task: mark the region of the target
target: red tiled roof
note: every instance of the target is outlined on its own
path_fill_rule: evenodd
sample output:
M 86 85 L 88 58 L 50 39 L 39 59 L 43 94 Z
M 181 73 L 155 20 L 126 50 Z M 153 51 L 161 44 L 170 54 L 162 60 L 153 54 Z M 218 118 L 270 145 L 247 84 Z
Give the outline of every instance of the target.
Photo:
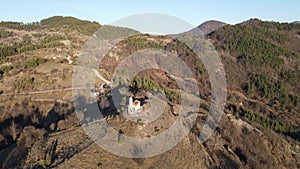
M 140 103 L 140 101 L 136 100 L 135 100 L 133 104 L 134 106 L 138 106 Z

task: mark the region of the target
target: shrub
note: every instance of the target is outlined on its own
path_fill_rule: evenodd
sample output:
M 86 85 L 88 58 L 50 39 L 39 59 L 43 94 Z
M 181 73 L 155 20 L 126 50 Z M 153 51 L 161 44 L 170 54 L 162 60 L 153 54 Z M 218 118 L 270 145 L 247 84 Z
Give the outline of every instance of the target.
M 3 72 L 3 74 L 8 73 L 12 68 L 13 70 L 13 66 L 9 65 L 5 66 L 0 67 L 0 72 Z
M 14 35 L 13 32 L 6 31 L 4 30 L 0 30 L 0 38 L 5 38 L 10 37 Z
M 147 77 L 139 78 L 140 77 L 135 77 L 131 83 L 131 86 L 136 89 L 143 89 L 149 91 L 159 90 L 165 93 L 166 97 L 172 101 L 178 101 L 180 99 L 180 95 L 176 90 L 170 89 L 169 89 L 165 86 L 161 86 L 157 83 L 155 82 L 151 79 Z
M 48 61 L 47 59 L 41 58 L 33 58 L 35 59 L 27 60 L 24 64 L 24 68 L 26 69 L 30 68 L 34 68 L 40 65 L 41 64 L 42 64 Z
M 48 154 L 47 154 L 45 159 L 40 160 L 39 162 L 41 166 L 45 169 L 49 166 L 50 166 L 50 165 L 52 161 L 51 160 L 51 156 Z
M 34 78 L 32 78 L 28 77 L 28 78 L 18 81 L 15 83 L 15 88 L 24 88 L 33 84 L 34 80 Z
M 19 138 L 18 139 L 18 145 L 21 145 L 27 148 L 30 148 L 35 141 L 37 139 L 45 134 L 45 131 L 41 129 L 37 129 L 33 126 L 28 126 L 24 127 L 21 133 Z
M 12 122 L 10 128 L 9 129 L 12 137 L 14 141 L 17 139 L 17 136 L 19 132 L 17 126 L 18 125 L 14 122 Z

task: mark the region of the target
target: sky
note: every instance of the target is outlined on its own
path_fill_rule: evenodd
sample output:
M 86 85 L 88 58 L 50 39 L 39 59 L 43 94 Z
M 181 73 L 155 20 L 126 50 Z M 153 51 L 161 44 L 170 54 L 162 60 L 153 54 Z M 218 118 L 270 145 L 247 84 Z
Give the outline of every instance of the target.
M 171 15 L 182 19 L 196 26 L 208 20 L 217 20 L 225 22 L 229 24 L 234 24 L 242 22 L 252 18 L 258 18 L 262 20 L 285 22 L 292 22 L 300 19 L 300 0 L 287 0 L 283 1 L 277 0 L 250 0 L 246 1 L 236 0 L 183 0 L 181 1 L 175 0 L 99 0 L 95 1 L 89 0 L 9 0 L 1 1 L 0 12 L 0 21 L 8 21 L 31 22 L 38 21 L 49 17 L 58 15 L 65 16 L 71 16 L 87 20 L 99 22 L 101 24 L 109 24 L 124 17 L 136 14 L 147 13 L 159 13 Z

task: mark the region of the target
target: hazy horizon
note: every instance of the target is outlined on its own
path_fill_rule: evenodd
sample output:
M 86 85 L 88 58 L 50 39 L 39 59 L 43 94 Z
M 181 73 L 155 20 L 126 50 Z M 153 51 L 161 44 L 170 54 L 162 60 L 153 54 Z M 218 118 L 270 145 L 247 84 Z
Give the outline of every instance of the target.
M 281 22 L 290 22 L 299 21 L 300 11 L 298 10 L 300 6 L 300 2 L 293 0 L 286 1 L 283 3 L 279 1 L 268 2 L 256 0 L 249 2 L 236 2 L 232 0 L 226 1 L 220 1 L 216 0 L 208 2 L 201 2 L 193 0 L 187 1 L 172 1 L 168 0 L 163 2 L 163 3 L 157 0 L 146 2 L 141 2 L 136 0 L 125 2 L 120 0 L 104 1 L 92 2 L 94 1 L 86 1 L 76 2 L 68 0 L 52 1 L 47 0 L 45 1 L 29 0 L 27 1 L 15 0 L 2 2 L 2 8 L 0 12 L 0 21 L 14 21 L 27 23 L 34 22 L 53 16 L 70 16 L 86 20 L 99 22 L 101 24 L 109 24 L 123 17 L 143 13 L 161 13 L 175 16 L 188 22 L 196 26 L 208 20 L 215 20 L 224 22 L 230 24 L 236 24 L 250 19 L 251 18 L 257 18 L 263 20 Z

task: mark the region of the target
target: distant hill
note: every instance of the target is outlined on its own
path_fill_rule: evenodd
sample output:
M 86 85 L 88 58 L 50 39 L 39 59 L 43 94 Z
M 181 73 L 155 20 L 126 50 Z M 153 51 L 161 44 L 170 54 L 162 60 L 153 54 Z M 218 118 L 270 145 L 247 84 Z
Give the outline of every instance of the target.
M 209 20 L 211 21 L 207 21 L 198 26 L 198 27 L 204 34 L 208 34 L 226 25 L 226 23 L 214 20 Z
M 64 26 L 74 29 L 81 33 L 88 35 L 91 35 L 100 28 L 101 25 L 97 22 L 94 21 L 94 22 L 83 20 L 82 20 L 72 17 L 54 16 L 43 20 L 41 20 L 40 25 L 43 26 L 53 27 Z
M 295 21 L 293 22 L 291 23 L 293 24 L 300 24 L 300 21 Z
M 54 16 L 49 18 L 41 20 L 40 22 L 25 23 L 19 22 L 2 22 L 0 23 L 0 27 L 5 27 L 10 29 L 25 30 L 29 31 L 32 30 L 36 30 L 40 29 L 47 28 L 59 27 L 68 28 L 72 30 L 76 30 L 81 33 L 87 35 L 91 35 L 100 28 L 101 25 L 99 24 L 100 23 L 83 20 L 78 19 L 73 17 Z

